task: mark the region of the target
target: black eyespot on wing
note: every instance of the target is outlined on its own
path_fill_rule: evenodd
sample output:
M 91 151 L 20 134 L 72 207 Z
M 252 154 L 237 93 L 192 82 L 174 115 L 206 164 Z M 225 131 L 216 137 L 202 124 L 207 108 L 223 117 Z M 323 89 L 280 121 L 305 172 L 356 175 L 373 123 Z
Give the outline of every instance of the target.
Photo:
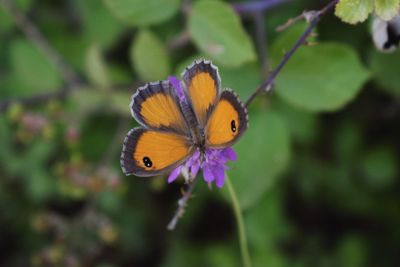
M 147 157 L 143 157 L 143 162 L 145 166 L 149 168 L 152 167 L 153 164 L 150 158 L 146 156 Z
M 160 167 L 157 157 L 158 153 L 153 153 L 153 150 L 143 151 L 143 146 L 151 145 L 155 150 L 166 142 L 165 139 L 155 138 L 154 140 L 155 144 L 151 144 L 154 137 L 152 134 L 171 135 L 180 136 L 173 133 L 168 133 L 146 129 L 142 127 L 137 127 L 132 129 L 131 129 L 125 137 L 120 160 L 121 168 L 125 175 L 135 175 L 141 177 L 148 177 L 167 173 L 181 164 L 191 156 L 195 151 L 191 145 L 187 144 L 187 154 L 183 154 L 181 150 L 182 158 L 176 158 L 175 152 L 169 149 L 158 151 L 165 154 L 160 157 L 165 157 L 165 161 L 171 160 L 169 161 L 171 162 Z M 177 147 L 173 145 L 168 147 L 173 150 Z M 146 139 L 147 135 L 147 141 L 142 141 Z M 180 137 L 184 140 L 186 138 Z
M 234 120 L 232 120 L 231 123 L 231 130 L 234 134 L 237 130 L 236 125 L 236 121 Z
M 247 128 L 249 119 L 248 118 L 248 114 L 247 109 L 244 105 L 240 100 L 239 97 L 236 92 L 235 92 L 231 89 L 225 89 L 221 94 L 220 100 L 221 99 L 225 99 L 227 100 L 235 107 L 239 114 L 239 120 L 238 122 L 234 120 L 231 121 L 231 128 L 232 132 L 238 132 L 240 136 Z

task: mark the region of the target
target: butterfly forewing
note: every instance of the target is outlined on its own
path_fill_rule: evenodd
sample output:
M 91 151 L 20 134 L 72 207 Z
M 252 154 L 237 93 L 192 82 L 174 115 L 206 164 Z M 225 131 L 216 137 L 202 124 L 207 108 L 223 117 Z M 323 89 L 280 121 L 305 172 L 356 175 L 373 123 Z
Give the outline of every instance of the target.
M 148 128 L 164 131 L 171 131 L 185 135 L 189 134 L 189 128 L 186 122 L 179 104 L 179 100 L 171 84 L 167 81 L 159 81 L 161 82 L 149 83 L 144 86 L 139 88 L 136 93 L 132 97 L 130 108 L 133 116 L 139 123 Z
M 219 100 L 209 118 L 206 129 L 206 144 L 211 147 L 225 147 L 230 145 L 237 141 L 237 140 L 248 127 L 248 117 L 247 110 L 233 91 L 229 90 L 226 90 L 221 93 Z
M 189 102 L 195 114 L 199 127 L 203 129 L 207 122 L 209 116 L 220 94 L 220 79 L 217 67 L 214 66 L 210 61 L 200 60 L 201 61 L 196 61 L 186 69 L 182 75 L 186 88 L 186 94 Z
M 138 126 L 130 131 L 125 138 L 124 144 L 121 156 L 121 164 L 123 171 L 126 175 L 151 176 L 162 174 L 171 170 L 182 163 L 184 161 L 192 154 L 192 149 L 186 137 L 178 134 L 167 132 L 163 132 L 146 129 Z

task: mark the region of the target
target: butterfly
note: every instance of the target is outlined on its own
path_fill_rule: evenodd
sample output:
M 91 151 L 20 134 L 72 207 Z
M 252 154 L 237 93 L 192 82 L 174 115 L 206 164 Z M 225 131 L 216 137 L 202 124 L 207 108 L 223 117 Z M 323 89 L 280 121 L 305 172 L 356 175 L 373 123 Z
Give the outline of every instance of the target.
M 130 107 L 132 115 L 141 126 L 131 129 L 125 138 L 121 155 L 121 166 L 125 175 L 132 175 L 146 177 L 164 174 L 172 170 L 186 161 L 198 150 L 203 155 L 207 149 L 216 149 L 228 147 L 235 143 L 248 127 L 248 117 L 247 110 L 240 100 L 236 93 L 229 89 L 221 90 L 221 81 L 217 66 L 206 60 L 198 60 L 189 65 L 182 74 L 183 84 L 183 92 L 181 96 L 169 80 L 152 82 L 140 87 L 132 97 Z

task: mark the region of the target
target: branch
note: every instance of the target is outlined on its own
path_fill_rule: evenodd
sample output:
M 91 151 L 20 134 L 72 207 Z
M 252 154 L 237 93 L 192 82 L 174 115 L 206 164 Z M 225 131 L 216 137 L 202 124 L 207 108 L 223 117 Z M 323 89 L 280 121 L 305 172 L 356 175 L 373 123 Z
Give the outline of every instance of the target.
M 196 184 L 197 180 L 199 180 L 200 179 L 196 178 L 191 182 L 190 182 L 187 189 L 183 194 L 183 195 L 178 201 L 178 207 L 173 217 L 167 226 L 167 229 L 171 231 L 175 230 L 176 225 L 181 217 L 182 217 L 184 212 L 187 205 L 187 203 L 192 195 L 192 193 Z
M 276 68 L 272 72 L 268 77 L 250 96 L 245 103 L 246 107 L 250 105 L 254 98 L 262 92 L 265 91 L 267 92 L 272 90 L 273 84 L 277 76 L 283 68 L 299 47 L 303 45 L 308 37 L 316 26 L 321 18 L 325 13 L 336 5 L 339 0 L 333 0 L 323 8 L 320 10 L 309 14 L 314 14 L 310 20 L 310 24 L 308 27 L 291 49 L 284 56 L 282 60 Z
M 309 24 L 313 18 L 318 11 L 304 11 L 303 13 L 298 16 L 294 18 L 290 18 L 286 23 L 277 27 L 276 30 L 278 32 L 284 31 L 285 29 L 301 20 L 305 19 Z
M 80 79 L 78 74 L 66 63 L 62 57 L 49 43 L 35 26 L 15 5 L 12 0 L 1 0 L 0 4 L 1 3 L 5 9 L 13 18 L 15 22 L 24 33 L 29 40 L 36 45 L 36 46 L 51 62 L 57 69 L 63 78 L 70 88 L 74 88 L 80 83 Z

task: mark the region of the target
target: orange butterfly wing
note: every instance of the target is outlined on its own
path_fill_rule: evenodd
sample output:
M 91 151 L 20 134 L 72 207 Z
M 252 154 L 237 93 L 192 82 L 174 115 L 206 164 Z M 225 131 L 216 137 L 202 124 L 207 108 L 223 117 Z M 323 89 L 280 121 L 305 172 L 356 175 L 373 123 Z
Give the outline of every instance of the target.
M 139 88 L 136 93 L 132 96 L 132 100 L 130 105 L 132 114 L 133 116 L 139 123 L 148 128 L 165 131 L 171 131 L 185 135 L 189 134 L 189 129 L 179 104 L 179 100 L 175 92 L 175 90 L 172 86 L 169 81 L 160 81 L 153 83 L 149 83 L 144 86 Z
M 189 102 L 195 114 L 199 126 L 202 130 L 204 128 L 211 112 L 214 107 L 220 92 L 220 77 L 218 72 L 218 68 L 213 65 L 210 61 L 203 60 L 199 60 L 190 65 L 182 74 L 186 89 L 186 94 Z
M 133 175 L 145 177 L 162 174 L 171 170 L 184 162 L 194 151 L 186 137 L 173 133 L 156 131 L 145 129 L 141 127 L 138 127 L 131 130 L 126 136 L 121 156 L 121 165 L 125 175 Z
M 221 94 L 220 98 L 211 114 L 206 127 L 206 144 L 213 148 L 225 147 L 232 144 L 241 136 L 248 126 L 248 117 L 247 110 L 233 91 L 229 90 L 224 90 Z

